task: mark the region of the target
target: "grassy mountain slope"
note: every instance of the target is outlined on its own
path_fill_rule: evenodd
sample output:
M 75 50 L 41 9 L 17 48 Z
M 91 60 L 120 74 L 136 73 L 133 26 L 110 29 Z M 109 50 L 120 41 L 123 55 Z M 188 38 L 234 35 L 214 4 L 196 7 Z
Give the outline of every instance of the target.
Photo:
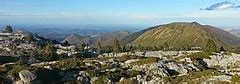
M 121 41 L 123 44 L 126 44 L 131 42 L 138 38 L 138 37 L 144 33 L 157 27 L 158 27 L 160 26 L 156 26 L 154 27 L 148 28 L 138 32 L 136 32 L 124 37 Z
M 205 26 L 208 32 L 214 37 L 215 37 L 216 40 L 219 40 L 223 42 L 223 43 L 227 43 L 226 44 L 235 46 L 240 44 L 239 41 L 240 43 L 240 38 L 230 33 L 218 28 L 211 26 L 207 25 Z
M 172 23 L 160 26 L 157 26 L 153 28 L 148 29 L 148 31 L 146 31 L 131 42 L 130 43 L 136 46 L 142 46 L 146 47 L 161 46 L 166 44 L 170 47 L 177 48 L 190 47 L 188 46 L 195 47 L 200 47 L 205 48 L 208 41 L 209 40 L 213 40 L 217 47 L 221 47 L 222 46 L 226 48 L 227 48 L 230 46 L 239 46 L 240 40 L 236 36 L 232 35 L 231 34 L 220 29 L 214 27 L 201 25 L 195 22 L 191 23 Z

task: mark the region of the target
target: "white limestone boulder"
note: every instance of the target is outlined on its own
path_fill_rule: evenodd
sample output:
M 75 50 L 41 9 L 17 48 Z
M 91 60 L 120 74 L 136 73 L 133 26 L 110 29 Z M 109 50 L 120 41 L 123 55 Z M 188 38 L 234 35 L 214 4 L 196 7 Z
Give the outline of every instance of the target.
M 19 72 L 19 76 L 22 81 L 26 82 L 30 82 L 36 79 L 36 76 L 34 74 L 27 70 L 23 70 Z
M 182 64 L 176 64 L 172 62 L 168 63 L 166 65 L 169 69 L 174 70 L 181 74 L 187 74 L 188 73 L 188 69 L 187 71 Z

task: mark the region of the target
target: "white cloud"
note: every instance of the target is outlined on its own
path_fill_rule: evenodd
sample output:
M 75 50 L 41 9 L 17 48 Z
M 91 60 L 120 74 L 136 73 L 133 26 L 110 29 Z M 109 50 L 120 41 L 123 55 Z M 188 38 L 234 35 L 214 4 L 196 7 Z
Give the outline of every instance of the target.
M 233 9 L 240 8 L 240 5 L 236 5 L 235 3 L 227 2 L 219 2 L 221 3 L 217 3 L 210 6 L 209 7 L 200 9 L 201 10 L 220 10 Z

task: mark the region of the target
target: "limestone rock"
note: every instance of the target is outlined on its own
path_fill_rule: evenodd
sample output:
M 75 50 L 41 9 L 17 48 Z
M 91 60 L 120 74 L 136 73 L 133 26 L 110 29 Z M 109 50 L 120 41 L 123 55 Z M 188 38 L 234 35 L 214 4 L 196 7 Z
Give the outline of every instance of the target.
M 20 81 L 16 81 L 15 84 L 24 84 L 24 81 L 22 80 L 18 80 Z
M 231 82 L 230 79 L 231 81 L 231 76 L 221 75 L 219 76 L 213 76 L 209 79 L 207 80 L 216 81 L 220 81 Z
M 19 72 L 19 76 L 22 81 L 26 82 L 30 82 L 36 79 L 36 76 L 34 74 L 27 70 L 23 70 Z
M 203 60 L 207 65 L 208 67 L 219 66 L 227 67 L 227 66 L 231 65 L 240 60 L 240 55 L 238 54 L 231 54 L 233 55 L 228 56 L 230 55 L 215 55 L 211 56 L 210 55 L 211 59 L 208 59 L 204 58 Z
M 165 65 L 169 68 L 169 69 L 174 70 L 180 73 L 181 74 L 187 74 L 188 72 L 189 71 L 185 69 L 182 64 L 176 64 L 172 62 L 169 63 Z

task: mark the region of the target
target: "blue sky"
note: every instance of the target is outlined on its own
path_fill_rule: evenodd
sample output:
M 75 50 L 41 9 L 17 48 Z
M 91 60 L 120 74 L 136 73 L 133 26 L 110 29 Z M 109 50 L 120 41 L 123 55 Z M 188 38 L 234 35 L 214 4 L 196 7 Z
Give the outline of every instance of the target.
M 195 21 L 199 22 L 203 24 L 208 24 L 218 26 L 240 26 L 240 11 L 237 7 L 239 3 L 240 6 L 240 1 L 236 0 L 0 0 L 0 24 L 4 25 L 9 24 L 24 24 L 28 25 L 41 24 L 52 24 L 59 25 L 57 24 L 66 25 L 72 24 L 77 25 L 82 25 L 89 24 L 87 25 L 110 24 L 115 24 L 138 25 L 156 25 L 173 22 L 188 21 Z M 217 3 L 225 2 L 224 1 L 235 3 L 236 7 L 225 9 L 216 10 L 210 6 Z M 203 8 L 205 10 L 199 10 Z

